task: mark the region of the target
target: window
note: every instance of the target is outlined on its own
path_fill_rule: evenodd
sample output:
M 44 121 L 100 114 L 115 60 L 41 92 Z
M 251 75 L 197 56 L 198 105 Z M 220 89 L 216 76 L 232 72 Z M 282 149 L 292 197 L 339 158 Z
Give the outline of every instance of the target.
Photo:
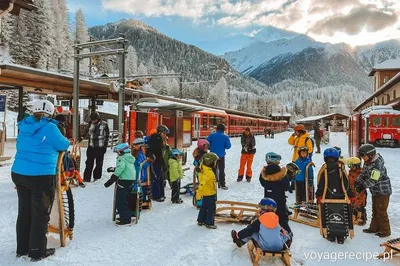
M 392 120 L 392 126 L 400 126 L 400 117 L 399 116 L 397 117 L 393 117 Z
M 208 123 L 207 118 L 209 117 L 207 115 L 203 115 L 203 130 L 205 130 L 209 127 L 207 125 Z
M 382 122 L 382 121 L 381 117 L 373 117 L 372 120 L 372 126 L 380 126 Z
M 224 117 L 221 118 L 221 123 L 224 123 L 222 124 L 226 125 L 226 118 Z
M 385 83 L 389 81 L 390 77 L 388 76 L 384 76 L 383 84 L 384 83 Z
M 384 127 L 388 127 L 389 125 L 389 117 L 384 117 L 383 121 L 384 123 Z

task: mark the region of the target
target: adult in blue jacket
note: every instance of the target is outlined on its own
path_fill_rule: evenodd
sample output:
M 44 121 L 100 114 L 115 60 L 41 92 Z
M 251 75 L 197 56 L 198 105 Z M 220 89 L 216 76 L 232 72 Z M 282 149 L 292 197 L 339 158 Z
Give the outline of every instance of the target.
M 17 238 L 17 257 L 28 255 L 34 261 L 40 260 L 54 254 L 56 249 L 47 249 L 47 240 L 46 236 L 47 228 L 50 217 L 50 213 L 55 194 L 55 184 L 57 161 L 59 152 L 67 150 L 69 142 L 61 133 L 57 126 L 58 122 L 50 118 L 54 112 L 54 107 L 52 103 L 46 100 L 39 100 L 33 104 L 33 114 L 18 123 L 19 133 L 17 139 L 17 151 L 11 171 L 12 179 L 16 186 L 18 195 L 18 199 Z
M 216 153 L 219 158 L 218 163 L 217 161 L 217 166 L 219 174 L 217 177 L 218 183 L 218 187 L 223 189 L 226 190 L 228 189 L 225 182 L 225 159 L 226 149 L 230 149 L 231 148 L 231 144 L 230 140 L 228 136 L 224 134 L 225 129 L 225 125 L 221 123 L 217 125 L 217 129 L 216 132 L 212 133 L 207 139 L 210 145 L 210 152 Z M 216 172 L 216 169 L 213 170 Z

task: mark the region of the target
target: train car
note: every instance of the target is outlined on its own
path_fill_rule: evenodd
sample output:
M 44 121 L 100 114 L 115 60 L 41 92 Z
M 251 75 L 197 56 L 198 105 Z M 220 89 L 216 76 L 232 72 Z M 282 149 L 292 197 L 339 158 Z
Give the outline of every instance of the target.
M 208 110 L 199 111 L 193 114 L 192 119 L 192 135 L 194 139 L 206 138 L 215 130 L 216 126 L 220 123 L 227 125 L 228 117 L 225 111 L 207 109 Z M 229 134 L 228 130 L 226 133 Z
M 264 134 L 264 129 L 271 130 L 269 129 L 273 129 L 274 121 L 266 119 L 258 119 L 259 127 L 258 132 L 259 130 L 259 134 Z
M 355 114 L 350 118 L 349 125 L 349 152 L 352 156 L 356 155 L 359 146 L 363 144 L 368 143 L 378 146 L 398 147 L 400 143 L 400 111 L 393 110 L 392 106 L 374 106 L 364 110 L 360 113 Z
M 230 136 L 239 136 L 244 132 L 246 127 L 250 127 L 251 130 L 257 134 L 259 128 L 258 123 L 258 119 L 256 118 L 242 116 L 236 115 L 230 115 L 229 114 L 228 119 L 229 117 L 228 130 L 227 134 Z

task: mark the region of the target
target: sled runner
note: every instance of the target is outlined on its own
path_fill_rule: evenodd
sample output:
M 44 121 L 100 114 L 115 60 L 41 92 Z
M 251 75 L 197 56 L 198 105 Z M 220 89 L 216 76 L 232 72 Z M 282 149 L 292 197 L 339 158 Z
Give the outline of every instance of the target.
M 60 243 L 62 247 L 66 247 L 66 238 L 72 240 L 73 236 L 74 220 L 74 203 L 72 194 L 71 189 L 69 186 L 69 180 L 65 176 L 63 165 L 63 161 L 65 153 L 63 152 L 59 154 L 57 165 L 56 188 L 55 197 L 52 209 L 48 228 L 48 232 L 59 234 L 60 238 Z
M 289 216 L 289 220 L 303 224 L 310 226 L 319 228 L 320 226 L 319 206 L 315 203 L 301 203 L 303 204 L 292 206 L 294 207 L 290 207 L 293 211 L 293 215 Z
M 328 176 L 326 166 L 325 164 L 321 169 L 318 175 L 318 183 L 322 173 L 325 172 L 325 186 L 322 197 L 319 212 L 320 210 L 320 232 L 326 239 L 329 233 L 336 235 L 344 235 L 345 237 L 349 236 L 351 239 L 354 237 L 353 218 L 353 213 L 350 200 L 347 193 L 347 189 L 345 187 L 342 174 L 342 171 L 340 171 L 340 177 L 342 188 L 345 198 L 343 199 L 326 199 L 326 195 L 328 187 Z
M 385 248 L 384 252 L 379 255 L 379 258 L 384 258 L 386 257 L 385 254 L 390 253 L 393 255 L 395 255 L 400 254 L 400 238 L 395 238 L 397 239 L 392 239 L 381 244 L 379 245 L 384 247 L 386 247 Z
M 278 252 L 274 252 L 264 251 L 256 245 L 253 240 L 252 240 L 247 243 L 247 246 L 251 261 L 253 266 L 258 266 L 260 261 L 262 257 L 267 257 L 271 258 L 273 257 L 280 258 L 284 264 L 284 265 L 288 266 L 292 265 L 291 264 L 290 260 L 291 256 L 290 250 L 285 250 Z
M 78 141 L 74 141 L 71 152 L 71 156 L 75 163 L 75 167 L 77 171 L 80 171 L 81 159 L 81 149 L 80 142 Z
M 247 203 L 231 201 L 216 201 L 217 208 L 216 209 L 215 220 L 218 222 L 234 222 L 250 224 L 253 220 L 257 218 L 257 214 L 259 210 L 258 204 Z

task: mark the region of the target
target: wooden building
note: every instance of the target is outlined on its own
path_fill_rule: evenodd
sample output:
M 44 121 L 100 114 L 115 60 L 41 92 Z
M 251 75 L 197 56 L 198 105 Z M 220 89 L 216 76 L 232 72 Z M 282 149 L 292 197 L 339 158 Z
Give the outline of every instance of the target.
M 388 105 L 392 106 L 396 110 L 400 110 L 400 59 L 390 59 L 374 67 L 369 74 L 369 76 L 373 77 L 373 91 L 372 95 L 354 109 L 354 111 L 358 112 L 366 109 L 372 106 L 379 105 Z

